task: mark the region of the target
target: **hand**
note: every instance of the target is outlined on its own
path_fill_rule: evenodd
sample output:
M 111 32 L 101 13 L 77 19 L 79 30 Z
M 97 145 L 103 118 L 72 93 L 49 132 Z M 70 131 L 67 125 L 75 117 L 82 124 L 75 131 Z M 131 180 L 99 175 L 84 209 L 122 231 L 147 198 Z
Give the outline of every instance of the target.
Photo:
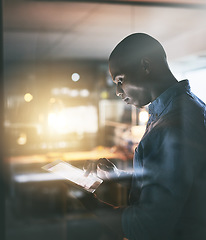
M 85 176 L 87 176 L 90 174 L 94 174 L 103 179 L 105 179 L 112 180 L 110 179 L 118 178 L 120 174 L 120 172 L 114 164 L 109 160 L 105 158 L 101 158 L 97 161 L 86 161 L 85 166 L 84 164 Z

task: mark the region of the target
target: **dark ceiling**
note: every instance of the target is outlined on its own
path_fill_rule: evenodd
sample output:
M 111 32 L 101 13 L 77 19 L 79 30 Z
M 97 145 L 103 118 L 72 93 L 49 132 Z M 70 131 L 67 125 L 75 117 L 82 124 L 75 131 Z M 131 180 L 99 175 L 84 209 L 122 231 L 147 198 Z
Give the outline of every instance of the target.
M 113 48 L 123 37 L 134 32 L 145 32 L 157 38 L 164 46 L 168 55 L 169 60 L 183 62 L 185 58 L 190 59 L 194 59 L 205 62 L 205 58 L 206 48 L 205 44 L 206 34 L 206 9 L 203 7 L 197 7 L 172 5 L 150 4 L 146 0 L 147 4 L 134 4 L 134 0 L 131 4 L 110 3 L 98 2 L 52 1 L 17 1 L 5 1 L 4 8 L 4 41 L 5 61 L 19 61 L 59 60 L 80 59 L 107 60 L 109 54 Z M 195 2 L 183 0 L 181 2 Z

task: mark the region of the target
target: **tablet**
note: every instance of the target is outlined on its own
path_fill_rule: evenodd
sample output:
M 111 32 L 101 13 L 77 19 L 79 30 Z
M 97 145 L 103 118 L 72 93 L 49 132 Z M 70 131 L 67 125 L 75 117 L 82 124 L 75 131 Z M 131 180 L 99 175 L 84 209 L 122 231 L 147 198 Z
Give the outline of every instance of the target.
M 68 180 L 73 183 L 77 186 L 82 188 L 87 191 L 93 193 L 99 186 L 103 181 L 103 180 L 94 175 L 91 174 L 87 176 L 85 176 L 85 172 L 82 170 L 68 163 L 61 160 L 57 160 L 44 166 L 41 168 L 43 169 L 50 172 L 62 177 Z

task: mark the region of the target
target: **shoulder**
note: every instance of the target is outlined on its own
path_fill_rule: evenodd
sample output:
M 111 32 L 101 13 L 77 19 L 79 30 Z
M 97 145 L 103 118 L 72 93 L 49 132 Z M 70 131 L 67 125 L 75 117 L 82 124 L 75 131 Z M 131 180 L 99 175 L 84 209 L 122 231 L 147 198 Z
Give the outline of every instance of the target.
M 189 92 L 190 93 L 185 93 L 180 95 L 173 100 L 170 104 L 164 111 L 162 115 L 159 119 L 156 125 L 156 127 L 158 130 L 166 128 L 169 130 L 175 131 L 182 131 L 185 133 L 191 131 L 199 131 L 204 132 L 206 129 L 206 107 L 204 102 L 202 101 L 196 96 L 193 93 Z

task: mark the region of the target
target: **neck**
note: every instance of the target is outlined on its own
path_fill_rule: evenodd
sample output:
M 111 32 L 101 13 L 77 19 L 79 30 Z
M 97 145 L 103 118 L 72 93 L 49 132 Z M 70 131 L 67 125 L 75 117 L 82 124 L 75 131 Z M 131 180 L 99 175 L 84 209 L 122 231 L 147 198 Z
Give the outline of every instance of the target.
M 165 91 L 172 86 L 178 82 L 177 80 L 169 69 L 165 72 L 157 75 L 157 76 L 154 82 L 155 83 L 151 91 L 151 100 L 153 101 L 158 97 Z

